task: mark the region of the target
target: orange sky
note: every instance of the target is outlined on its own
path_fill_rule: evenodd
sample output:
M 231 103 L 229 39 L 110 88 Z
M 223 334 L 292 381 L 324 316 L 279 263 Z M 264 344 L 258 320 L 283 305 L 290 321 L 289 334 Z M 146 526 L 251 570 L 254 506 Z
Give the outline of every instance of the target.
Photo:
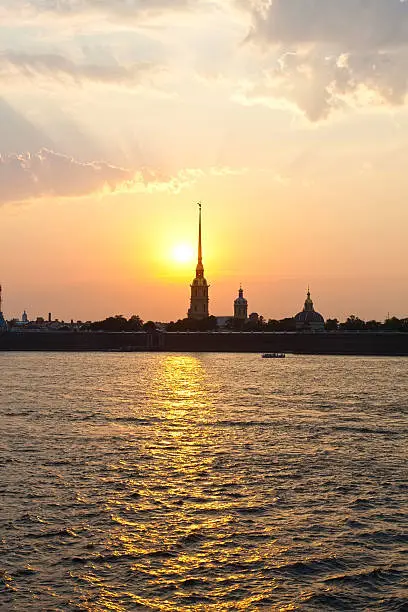
M 408 121 L 405 69 L 408 49 L 405 33 L 408 22 L 407 3 L 391 0 L 386 6 L 374 1 L 363 14 L 359 3 L 304 0 L 301 10 L 296 0 L 276 0 L 261 12 L 256 3 L 158 0 L 150 11 L 141 0 L 93 3 L 87 0 L 66 12 L 56 4 L 46 13 L 38 0 L 28 0 L 23 12 L 17 3 L 0 0 L 0 78 L 3 86 L 0 101 L 0 271 L 6 317 L 19 316 L 25 308 L 31 318 L 51 312 L 59 319 L 95 319 L 114 314 L 139 314 L 143 319 L 168 320 L 185 317 L 189 304 L 189 288 L 196 262 L 175 262 L 172 251 L 179 245 L 197 246 L 197 200 L 203 200 L 204 267 L 210 287 L 210 312 L 229 316 L 241 281 L 251 310 L 272 318 L 291 316 L 301 309 L 309 282 L 316 308 L 325 316 L 342 318 L 353 313 L 365 318 L 384 319 L 388 313 L 408 317 L 407 239 L 407 179 Z

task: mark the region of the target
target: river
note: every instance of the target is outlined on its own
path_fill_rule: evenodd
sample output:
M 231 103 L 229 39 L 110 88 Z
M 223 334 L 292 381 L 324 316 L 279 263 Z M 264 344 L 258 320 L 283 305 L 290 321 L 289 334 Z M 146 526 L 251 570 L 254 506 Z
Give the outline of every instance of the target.
M 408 358 L 384 358 L 293 356 L 270 361 L 254 354 L 89 353 L 0 353 L 2 380 L 0 395 L 1 436 L 0 441 L 0 610 L 32 611 L 225 610 L 408 610 L 408 529 L 407 508 Z

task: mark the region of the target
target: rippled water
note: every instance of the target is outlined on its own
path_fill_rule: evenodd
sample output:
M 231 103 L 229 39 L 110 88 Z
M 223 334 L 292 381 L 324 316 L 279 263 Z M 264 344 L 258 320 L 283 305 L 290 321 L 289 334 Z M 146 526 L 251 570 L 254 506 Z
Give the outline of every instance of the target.
M 0 354 L 1 373 L 0 507 L 0 610 L 103 610 L 408 610 L 407 450 L 408 407 L 407 359 L 290 356 L 285 360 L 262 360 L 259 355 L 93 354 L 4 354 Z

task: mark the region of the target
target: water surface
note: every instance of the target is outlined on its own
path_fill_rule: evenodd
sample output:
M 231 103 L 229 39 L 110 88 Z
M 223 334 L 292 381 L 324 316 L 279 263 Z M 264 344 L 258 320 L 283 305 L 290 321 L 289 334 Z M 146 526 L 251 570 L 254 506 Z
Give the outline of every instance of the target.
M 163 610 L 408 610 L 407 440 L 408 424 L 407 358 L 379 358 L 290 356 L 285 360 L 262 360 L 259 355 L 203 354 L 94 354 L 0 353 L 2 380 L 0 396 L 1 434 L 0 443 L 0 610 L 84 610 L 92 611 Z

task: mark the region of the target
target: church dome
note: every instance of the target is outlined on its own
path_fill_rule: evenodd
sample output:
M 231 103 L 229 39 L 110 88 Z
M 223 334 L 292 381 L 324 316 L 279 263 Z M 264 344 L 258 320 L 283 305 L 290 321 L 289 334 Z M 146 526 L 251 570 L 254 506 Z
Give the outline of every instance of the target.
M 295 316 L 295 322 L 305 324 L 307 325 L 311 323 L 319 323 L 324 324 L 324 317 L 319 313 L 313 310 L 314 311 L 303 311 L 299 313 Z
M 243 296 L 243 291 L 242 286 L 239 290 L 239 294 L 238 297 L 234 300 L 234 304 L 238 306 L 240 305 L 245 306 L 249 303 L 247 301 Z
M 303 311 L 296 314 L 294 318 L 296 325 L 296 329 L 309 328 L 318 330 L 324 328 L 325 321 L 323 316 L 319 313 L 314 310 L 314 306 L 311 297 L 310 290 L 308 290 L 307 295 L 305 302 Z

